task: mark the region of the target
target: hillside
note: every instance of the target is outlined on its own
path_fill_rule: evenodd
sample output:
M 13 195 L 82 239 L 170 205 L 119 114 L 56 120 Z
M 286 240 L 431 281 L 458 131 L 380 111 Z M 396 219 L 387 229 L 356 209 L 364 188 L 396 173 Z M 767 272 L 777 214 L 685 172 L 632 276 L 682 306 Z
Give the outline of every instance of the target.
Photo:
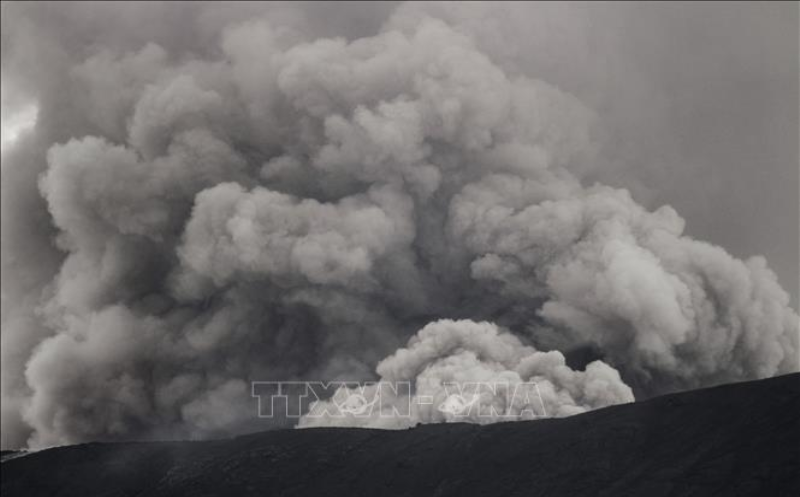
M 241 496 L 258 495 L 303 496 L 527 496 L 704 496 L 709 495 L 800 496 L 800 373 L 775 378 L 669 395 L 634 404 L 616 406 L 568 418 L 478 426 L 463 424 L 427 425 L 404 431 L 352 429 L 317 429 L 270 431 L 224 440 L 202 442 L 96 443 L 56 448 L 22 456 L 4 453 L 2 467 L 2 496 Z

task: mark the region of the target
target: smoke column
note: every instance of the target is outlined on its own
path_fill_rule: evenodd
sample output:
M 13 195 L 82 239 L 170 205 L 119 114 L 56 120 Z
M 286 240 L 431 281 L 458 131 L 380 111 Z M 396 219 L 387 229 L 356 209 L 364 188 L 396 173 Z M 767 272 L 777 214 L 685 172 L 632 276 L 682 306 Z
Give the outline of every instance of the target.
M 684 221 L 672 207 L 645 208 L 627 190 L 595 182 L 604 163 L 604 115 L 560 86 L 514 68 L 512 55 L 478 29 L 482 8 L 454 12 L 449 5 L 349 6 L 360 18 L 335 13 L 333 5 L 57 5 L 3 4 L 3 72 L 19 71 L 15 94 L 37 101 L 37 121 L 3 156 L 2 446 L 44 446 L 92 440 L 217 436 L 256 428 L 250 380 L 408 379 L 428 393 L 445 381 L 506 379 L 537 382 L 552 413 L 564 415 L 675 390 L 775 375 L 798 370 L 798 315 L 763 257 L 738 260 L 720 247 L 684 235 Z M 413 422 L 445 421 L 440 414 L 420 412 Z M 554 8 L 551 19 L 573 13 Z

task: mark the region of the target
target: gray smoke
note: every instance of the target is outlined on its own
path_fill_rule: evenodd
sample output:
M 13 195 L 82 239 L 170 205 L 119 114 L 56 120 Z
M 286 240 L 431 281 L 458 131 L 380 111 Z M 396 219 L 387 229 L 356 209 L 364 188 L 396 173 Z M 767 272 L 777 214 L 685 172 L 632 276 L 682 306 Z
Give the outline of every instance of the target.
M 299 427 L 332 426 L 353 426 L 394 429 L 411 427 L 417 424 L 454 421 L 479 423 L 567 416 L 606 406 L 633 401 L 633 392 L 622 381 L 618 371 L 601 361 L 590 362 L 582 372 L 567 367 L 564 355 L 558 351 L 543 352 L 522 343 L 519 338 L 487 322 L 441 320 L 428 325 L 412 338 L 407 349 L 403 347 L 377 365 L 380 382 L 359 387 L 337 389 L 332 398 L 313 403 L 308 412 L 299 422 Z M 354 398 L 371 407 L 348 406 L 347 401 Z M 414 384 L 413 394 L 400 388 L 401 384 Z M 421 402 L 418 398 L 426 396 L 431 402 Z M 449 409 L 448 403 L 460 402 Z
M 798 316 L 762 256 L 739 261 L 721 248 L 684 235 L 684 221 L 671 207 L 645 208 L 624 189 L 599 184 L 610 161 L 603 110 L 576 97 L 558 72 L 548 80 L 548 50 L 563 37 L 532 30 L 545 55 L 530 75 L 500 32 L 510 5 L 491 18 L 488 7 L 422 4 L 358 6 L 259 4 L 120 4 L 3 4 L 3 73 L 17 98 L 38 103 L 37 125 L 3 155 L 3 208 L 2 445 L 42 446 L 100 439 L 218 436 L 257 428 L 250 380 L 400 379 L 415 382 L 419 392 L 447 380 L 502 377 L 539 383 L 551 411 L 562 415 L 675 390 L 798 370 Z M 581 28 L 589 18 L 570 4 L 527 13 L 536 25 Z M 441 421 L 437 413 L 418 413 L 415 421 Z

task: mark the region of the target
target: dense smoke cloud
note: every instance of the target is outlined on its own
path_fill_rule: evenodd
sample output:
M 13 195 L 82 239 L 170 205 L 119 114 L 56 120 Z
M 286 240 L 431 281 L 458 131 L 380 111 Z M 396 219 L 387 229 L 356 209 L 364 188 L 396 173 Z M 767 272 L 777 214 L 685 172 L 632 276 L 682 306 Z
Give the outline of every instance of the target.
M 3 445 L 48 445 L 88 440 L 141 437 L 204 437 L 254 428 L 250 380 L 388 379 L 413 381 L 421 393 L 446 380 L 501 377 L 538 383 L 551 413 L 564 415 L 672 390 L 773 375 L 798 369 L 798 317 L 763 257 L 738 260 L 721 248 L 684 236 L 684 221 L 670 206 L 647 210 L 625 190 L 590 182 L 607 159 L 599 142 L 604 116 L 565 89 L 513 68 L 513 56 L 494 47 L 472 17 L 447 5 L 378 5 L 356 23 L 321 6 L 241 6 L 228 10 L 216 4 L 100 7 L 4 5 L 4 63 L 40 107 L 36 127 L 3 156 Z M 102 27 L 125 12 L 142 33 Z M 415 423 L 444 420 L 433 411 L 416 413 Z M 26 57 L 36 57 L 32 68 L 18 66 Z
M 338 389 L 331 399 L 314 403 L 298 425 L 302 427 L 327 426 L 356 426 L 378 428 L 407 428 L 417 424 L 452 421 L 486 423 L 551 416 L 568 416 L 596 408 L 633 401 L 633 392 L 622 382 L 618 371 L 601 361 L 590 362 L 583 371 L 574 371 L 566 365 L 565 357 L 557 351 L 542 352 L 523 344 L 517 337 L 486 322 L 440 320 L 428 325 L 412 338 L 407 348 L 402 348 L 378 364 L 379 382 L 367 386 Z M 353 397 L 365 403 L 348 409 L 347 401 Z M 404 383 L 415 385 L 411 395 L 398 386 Z M 429 404 L 419 401 L 422 396 L 430 398 Z M 450 407 L 447 402 L 459 402 Z

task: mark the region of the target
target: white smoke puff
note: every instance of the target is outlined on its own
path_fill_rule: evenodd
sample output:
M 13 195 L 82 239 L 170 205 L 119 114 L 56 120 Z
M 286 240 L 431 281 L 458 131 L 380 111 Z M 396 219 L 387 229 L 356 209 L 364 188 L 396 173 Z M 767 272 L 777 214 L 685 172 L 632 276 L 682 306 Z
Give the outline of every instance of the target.
M 600 361 L 591 362 L 584 371 L 575 371 L 566 366 L 564 356 L 558 351 L 542 352 L 523 344 L 520 339 L 490 323 L 484 322 L 440 320 L 424 327 L 402 348 L 379 363 L 376 369 L 383 385 L 372 385 L 357 389 L 340 388 L 331 400 L 315 402 L 299 423 L 300 427 L 325 426 L 358 426 L 384 428 L 404 428 L 420 423 L 455 421 L 485 423 L 550 416 L 565 416 L 615 404 L 633 401 L 633 394 L 615 369 Z M 371 408 L 350 412 L 346 402 L 355 395 L 362 396 Z M 397 386 L 399 382 L 412 382 L 413 393 L 407 398 Z M 422 396 L 433 400 L 431 404 L 418 402 Z M 402 405 L 410 406 L 410 411 L 401 410 Z M 478 384 L 494 387 L 481 389 Z

